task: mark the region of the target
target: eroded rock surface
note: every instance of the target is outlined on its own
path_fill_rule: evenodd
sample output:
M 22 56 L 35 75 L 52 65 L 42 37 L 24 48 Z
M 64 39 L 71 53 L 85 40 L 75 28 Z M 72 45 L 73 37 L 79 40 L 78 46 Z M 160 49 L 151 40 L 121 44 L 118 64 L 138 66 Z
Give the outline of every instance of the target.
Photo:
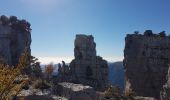
M 164 32 L 162 32 L 158 34 L 153 34 L 151 30 L 147 30 L 144 34 L 145 35 L 137 34 L 128 34 L 126 37 L 125 41 L 124 60 L 125 73 L 126 79 L 125 92 L 127 93 L 132 90 L 139 96 L 150 97 L 154 97 L 158 99 L 160 99 L 159 95 L 162 87 L 166 82 L 166 77 L 168 70 L 169 66 L 168 65 L 170 62 L 170 37 L 166 36 Z
M 76 83 L 78 83 L 91 86 L 98 90 L 103 90 L 106 88 L 108 81 L 108 68 L 107 61 L 103 60 L 102 57 L 98 56 L 96 56 L 96 44 L 92 35 L 88 35 L 90 36 L 79 34 L 81 35 L 76 35 L 76 37 L 74 45 L 75 45 L 74 52 L 75 59 L 72 60 L 69 66 L 65 65 L 64 61 L 61 67 L 60 63 L 59 66 L 59 70 L 58 79 L 60 82 L 64 82 L 66 81 Z
M 93 88 L 89 86 L 85 86 L 80 84 L 76 84 L 65 82 L 61 83 L 59 83 L 56 88 L 58 88 L 58 90 L 56 94 L 60 96 L 68 98 L 70 100 L 99 100 L 99 97 L 96 92 Z
M 67 98 L 61 97 L 53 94 L 51 89 L 47 89 L 42 91 L 43 90 L 37 89 L 33 89 L 35 88 L 31 87 L 27 90 L 22 90 L 17 96 L 16 100 L 21 100 L 21 98 L 25 100 L 69 100 Z
M 160 94 L 161 100 L 170 100 L 170 68 L 169 68 L 167 77 L 167 81 L 165 85 L 163 85 L 163 88 Z
M 138 96 L 140 97 L 135 97 L 135 100 L 157 100 L 155 98 L 151 97 L 142 97 Z
M 31 51 L 30 47 L 31 43 L 31 35 L 30 31 L 31 31 L 30 27 L 30 23 L 25 20 L 21 20 L 17 19 L 18 18 L 14 16 L 8 17 L 7 17 L 3 15 L 1 16 L 0 17 L 0 57 L 4 59 L 5 63 L 12 65 L 16 65 L 18 62 L 19 58 L 21 54 L 26 48 L 28 52 L 30 56 L 31 55 Z

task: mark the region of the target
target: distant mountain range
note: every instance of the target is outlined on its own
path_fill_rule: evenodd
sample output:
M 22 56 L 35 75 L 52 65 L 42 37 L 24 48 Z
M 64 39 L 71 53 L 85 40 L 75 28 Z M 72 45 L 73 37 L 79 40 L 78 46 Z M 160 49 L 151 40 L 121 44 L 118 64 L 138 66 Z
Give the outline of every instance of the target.
M 124 87 L 124 71 L 123 62 L 116 62 L 112 63 L 110 62 L 108 63 L 109 71 L 109 77 L 108 75 L 109 83 L 111 83 L 112 85 L 119 86 L 123 91 Z M 57 73 L 58 69 L 58 64 L 54 64 L 55 68 L 55 70 L 53 74 L 53 75 L 57 75 L 58 71 Z M 41 66 L 43 73 L 45 69 L 45 65 L 41 65 Z
M 124 75 L 125 75 L 124 71 L 123 62 L 116 62 L 112 63 L 108 63 L 109 69 L 109 81 L 112 85 L 119 86 L 123 91 L 124 87 Z

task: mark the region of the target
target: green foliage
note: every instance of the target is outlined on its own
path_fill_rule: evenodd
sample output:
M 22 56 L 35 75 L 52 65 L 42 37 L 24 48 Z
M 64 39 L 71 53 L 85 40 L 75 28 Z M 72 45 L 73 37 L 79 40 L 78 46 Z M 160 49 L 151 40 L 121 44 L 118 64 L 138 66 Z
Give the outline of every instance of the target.
M 39 78 L 42 77 L 42 71 L 40 65 L 39 61 L 38 63 L 37 61 L 36 64 L 33 68 L 33 72 L 35 76 L 35 77 Z
M 33 56 L 30 57 L 31 64 L 33 75 L 37 78 L 41 78 L 42 76 L 42 72 L 40 64 L 41 63 L 37 61 L 39 60 L 35 57 Z

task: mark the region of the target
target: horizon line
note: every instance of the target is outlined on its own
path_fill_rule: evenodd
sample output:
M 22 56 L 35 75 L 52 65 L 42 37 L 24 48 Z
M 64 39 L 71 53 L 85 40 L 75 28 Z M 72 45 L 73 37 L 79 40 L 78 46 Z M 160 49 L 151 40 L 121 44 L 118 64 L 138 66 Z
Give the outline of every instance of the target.
M 65 63 L 69 63 L 75 58 L 70 56 L 69 58 L 69 56 L 65 57 L 51 56 L 40 56 L 38 57 L 37 57 L 39 62 L 42 64 L 51 64 L 49 63 L 57 64 L 63 62 L 61 61 L 65 61 Z M 123 57 L 101 57 L 108 62 L 114 62 L 123 61 Z

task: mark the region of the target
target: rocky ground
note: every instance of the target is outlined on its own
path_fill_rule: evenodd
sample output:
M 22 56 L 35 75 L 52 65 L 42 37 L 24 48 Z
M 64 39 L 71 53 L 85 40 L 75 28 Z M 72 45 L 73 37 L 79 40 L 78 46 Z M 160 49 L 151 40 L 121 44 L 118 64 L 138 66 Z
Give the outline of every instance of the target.
M 85 85 L 71 83 L 63 82 L 64 83 L 59 83 L 59 84 L 51 88 L 42 90 L 40 89 L 36 89 L 31 86 L 30 86 L 28 90 L 23 90 L 17 95 L 19 99 L 20 98 L 24 98 L 26 100 L 99 100 L 99 96 L 93 88 L 89 86 L 83 86 Z

